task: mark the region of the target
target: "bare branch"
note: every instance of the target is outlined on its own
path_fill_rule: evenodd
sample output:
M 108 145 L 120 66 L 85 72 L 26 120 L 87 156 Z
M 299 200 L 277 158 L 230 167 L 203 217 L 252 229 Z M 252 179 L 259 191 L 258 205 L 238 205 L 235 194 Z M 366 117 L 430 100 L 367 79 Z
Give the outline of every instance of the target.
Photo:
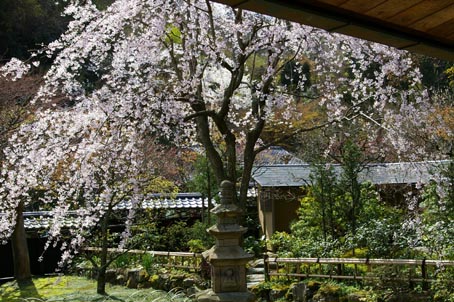
M 283 136 L 277 139 L 254 150 L 254 152 L 256 155 L 272 146 L 276 145 L 285 141 L 293 137 L 298 134 L 312 131 L 323 128 L 332 124 L 334 124 L 338 122 L 337 120 L 332 120 L 312 127 L 306 128 L 300 128 L 296 130 L 289 134 Z

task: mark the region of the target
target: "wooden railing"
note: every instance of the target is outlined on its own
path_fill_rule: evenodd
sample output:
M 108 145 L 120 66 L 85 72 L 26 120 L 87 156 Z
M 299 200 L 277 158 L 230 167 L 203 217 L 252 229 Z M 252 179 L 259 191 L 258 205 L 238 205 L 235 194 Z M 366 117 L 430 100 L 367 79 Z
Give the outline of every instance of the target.
M 323 278 L 336 279 L 359 280 L 372 280 L 377 279 L 393 281 L 394 280 L 407 281 L 411 283 L 420 282 L 425 286 L 430 282 L 435 280 L 437 269 L 441 267 L 454 267 L 454 261 L 433 260 L 389 259 L 372 259 L 350 258 L 287 258 L 269 257 L 265 256 L 265 265 L 266 279 L 268 280 L 273 277 L 302 279 L 307 278 Z
M 149 255 L 153 256 L 155 262 L 165 267 L 174 268 L 184 269 L 192 271 L 200 271 L 202 262 L 202 257 L 200 253 L 180 252 L 156 251 L 134 250 L 121 249 L 113 248 L 109 248 L 107 253 L 125 254 L 123 253 L 138 255 Z M 98 253 L 102 250 L 100 248 L 88 247 L 83 249 L 86 252 L 94 253 Z

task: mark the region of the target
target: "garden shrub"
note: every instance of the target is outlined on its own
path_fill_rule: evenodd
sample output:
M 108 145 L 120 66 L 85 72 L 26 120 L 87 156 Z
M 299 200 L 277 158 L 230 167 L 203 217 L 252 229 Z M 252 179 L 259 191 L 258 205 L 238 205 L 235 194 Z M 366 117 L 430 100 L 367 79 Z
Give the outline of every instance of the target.
M 111 266 L 113 268 L 126 268 L 135 266 L 139 261 L 139 259 L 137 255 L 130 254 L 128 253 L 127 253 L 119 255 L 112 263 Z
M 258 240 L 254 237 L 253 236 L 249 236 L 244 239 L 243 243 L 243 247 L 246 252 L 254 256 L 255 257 L 261 257 L 262 254 L 264 250 L 264 242 L 260 240 Z
M 210 234 L 206 230 L 213 225 L 215 221 L 210 221 L 206 222 L 196 221 L 193 225 L 189 227 L 187 231 L 189 239 L 192 240 L 199 240 L 199 242 L 203 248 L 203 250 L 206 250 L 210 248 L 214 245 L 215 241 L 214 237 Z
M 440 269 L 440 271 L 437 276 L 437 280 L 431 284 L 431 291 L 433 291 L 433 298 L 434 302 L 454 302 L 454 289 L 453 285 L 454 275 L 454 267 L 445 267 Z
M 150 275 L 151 275 L 155 272 L 156 272 L 158 265 L 154 256 L 150 254 L 143 254 L 141 258 L 141 264 L 144 270 Z
M 199 253 L 204 251 L 207 249 L 204 245 L 202 240 L 198 239 L 192 239 L 188 241 L 189 251 L 195 253 Z

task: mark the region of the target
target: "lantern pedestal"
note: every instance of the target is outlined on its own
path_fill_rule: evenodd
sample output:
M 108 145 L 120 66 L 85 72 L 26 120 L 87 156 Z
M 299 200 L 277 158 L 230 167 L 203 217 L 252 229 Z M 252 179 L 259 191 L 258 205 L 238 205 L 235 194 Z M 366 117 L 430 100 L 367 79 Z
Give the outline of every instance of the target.
M 203 256 L 211 265 L 211 289 L 204 291 L 197 295 L 197 301 L 202 302 L 218 301 L 227 302 L 247 302 L 254 301 L 255 298 L 253 294 L 247 291 L 246 269 L 246 265 L 253 257 L 244 251 L 240 245 L 242 235 L 246 232 L 247 228 L 243 227 L 238 224 L 239 217 L 242 211 L 237 205 L 233 203 L 233 194 L 235 194 L 235 188 L 232 182 L 224 180 L 221 184 L 221 203 L 211 211 L 217 218 L 217 224 L 206 230 L 216 238 L 216 243 L 211 249 L 204 252 Z

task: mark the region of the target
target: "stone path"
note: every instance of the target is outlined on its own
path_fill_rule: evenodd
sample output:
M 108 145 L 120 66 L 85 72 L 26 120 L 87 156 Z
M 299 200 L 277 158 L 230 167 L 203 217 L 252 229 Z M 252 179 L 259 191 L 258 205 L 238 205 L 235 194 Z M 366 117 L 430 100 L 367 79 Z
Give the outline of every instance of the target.
M 263 259 L 260 259 L 252 261 L 249 263 L 249 267 L 247 271 L 247 285 L 248 289 L 250 289 L 265 280 L 265 276 L 264 261 Z

